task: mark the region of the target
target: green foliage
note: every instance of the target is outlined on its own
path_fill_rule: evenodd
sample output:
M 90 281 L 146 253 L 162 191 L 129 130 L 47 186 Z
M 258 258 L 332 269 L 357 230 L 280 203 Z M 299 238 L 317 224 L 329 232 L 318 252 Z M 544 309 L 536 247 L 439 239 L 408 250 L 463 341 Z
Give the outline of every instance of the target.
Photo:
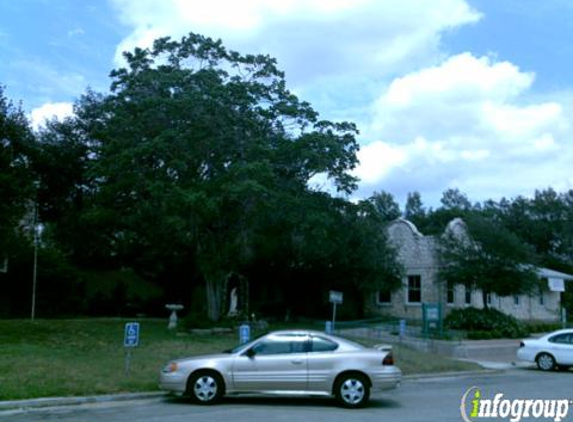
M 468 338 L 473 339 L 513 338 L 527 337 L 529 333 L 525 325 L 513 317 L 494 309 L 479 309 L 471 307 L 468 308 L 452 310 L 445 319 L 444 323 L 447 328 L 451 329 L 468 331 Z
M 471 210 L 472 206 L 467 196 L 458 189 L 456 188 L 454 189 L 448 189 L 442 193 L 443 195 L 440 201 L 443 209 L 448 210 L 464 211 Z
M 422 201 L 421 196 L 419 192 L 415 191 L 416 192 L 408 192 L 407 199 L 404 212 L 404 217 L 408 220 L 412 222 L 421 230 L 427 216 L 427 213 Z
M 42 150 L 36 167 L 46 176 L 41 180 L 42 214 L 53 238 L 79 265 L 100 268 L 133 268 L 144 277 L 158 281 L 178 301 L 204 283 L 209 317 L 215 320 L 221 316 L 226 283 L 233 273 L 248 277 L 253 290 L 265 288 L 262 273 L 271 274 L 275 290 L 292 293 L 312 279 L 315 293 L 329 284 L 356 292 L 373 289 L 383 283 L 395 284 L 393 253 L 387 250 L 383 232 L 371 216 L 362 216 L 360 206 L 309 188 L 309 181 L 316 175 L 325 175 L 338 192 L 347 195 L 356 188 L 356 179 L 349 173 L 357 163 L 356 127 L 353 123 L 322 121 L 314 109 L 289 91 L 275 59 L 262 55 L 245 55 L 226 49 L 221 42 L 192 33 L 177 42 L 166 37 L 155 41 L 152 48 L 125 53 L 126 67 L 111 71 L 111 94 L 102 95 L 89 91 L 76 103 L 76 116 L 62 123 L 52 122 L 41 135 Z
M 501 296 L 507 296 L 512 294 L 527 293 L 537 286 L 537 277 L 533 265 L 536 260 L 531 248 L 503 226 L 474 212 L 466 214 L 464 221 L 455 228 L 451 228 L 441 237 L 439 245 L 440 259 L 442 263 L 439 274 L 442 281 L 457 284 L 462 284 L 471 289 L 480 289 L 484 294 L 495 293 Z
M 30 203 L 34 200 L 35 192 L 34 182 L 36 177 L 29 167 L 30 158 L 34 155 L 35 143 L 25 115 L 21 108 L 14 106 L 4 95 L 4 89 L 0 84 L 0 218 L 0 261 L 14 248 L 18 239 L 17 226 L 30 210 Z
M 387 222 L 394 220 L 402 215 L 398 204 L 395 200 L 392 194 L 388 192 L 382 191 L 380 192 L 376 192 L 368 199 L 372 204 L 376 212 L 379 216 L 382 221 Z
M 553 322 L 533 321 L 529 321 L 525 323 L 525 325 L 530 333 L 546 333 L 554 331 L 563 328 L 562 323 L 560 322 Z

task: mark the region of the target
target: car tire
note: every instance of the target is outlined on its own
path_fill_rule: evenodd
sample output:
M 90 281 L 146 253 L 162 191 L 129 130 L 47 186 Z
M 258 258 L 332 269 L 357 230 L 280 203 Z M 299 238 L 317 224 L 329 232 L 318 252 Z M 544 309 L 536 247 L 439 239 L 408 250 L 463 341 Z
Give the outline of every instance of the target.
M 197 404 L 207 405 L 216 403 L 220 400 L 224 393 L 225 386 L 222 377 L 217 373 L 213 371 L 200 371 L 191 375 L 188 381 L 187 388 L 187 392 L 192 401 Z
M 536 358 L 536 362 L 539 369 L 545 371 L 551 371 L 555 369 L 557 365 L 556 364 L 555 358 L 551 355 L 547 353 L 540 353 Z
M 342 374 L 336 381 L 334 389 L 335 396 L 339 404 L 347 408 L 357 408 L 364 407 L 368 402 L 370 395 L 370 389 L 369 380 L 364 375 L 356 373 Z

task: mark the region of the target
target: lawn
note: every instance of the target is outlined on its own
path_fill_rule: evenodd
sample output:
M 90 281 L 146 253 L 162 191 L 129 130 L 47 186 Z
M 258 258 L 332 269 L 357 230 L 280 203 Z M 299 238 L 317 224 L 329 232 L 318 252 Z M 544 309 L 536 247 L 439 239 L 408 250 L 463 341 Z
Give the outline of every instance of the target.
M 127 320 L 113 319 L 83 319 L 79 320 L 39 320 L 34 322 L 18 320 L 0 320 L 0 400 L 10 400 L 43 397 L 104 394 L 147 391 L 156 391 L 158 373 L 163 364 L 170 359 L 195 354 L 215 352 L 230 348 L 238 343 L 238 334 L 203 335 L 168 331 L 166 320 L 153 320 L 145 319 L 140 321 L 140 345 L 132 350 L 130 375 L 125 375 L 125 350 L 123 346 L 124 327 Z M 397 363 L 406 374 L 441 371 L 454 371 L 477 368 L 473 365 L 417 352 L 396 345 L 395 352 Z

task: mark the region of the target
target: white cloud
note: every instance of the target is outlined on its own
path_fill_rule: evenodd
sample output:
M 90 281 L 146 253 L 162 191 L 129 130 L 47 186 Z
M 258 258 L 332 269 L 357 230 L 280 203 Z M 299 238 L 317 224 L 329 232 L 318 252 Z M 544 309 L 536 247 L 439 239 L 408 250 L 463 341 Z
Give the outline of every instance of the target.
M 61 120 L 66 117 L 73 115 L 73 103 L 61 102 L 59 103 L 47 103 L 43 105 L 32 110 L 30 114 L 30 118 L 32 123 L 33 130 L 37 130 L 44 125 L 46 121 L 56 118 L 56 119 Z
M 480 15 L 463 0 L 384 0 L 286 0 L 280 1 L 258 0 L 246 0 L 239 2 L 227 0 L 196 1 L 182 0 L 113 0 L 123 22 L 134 30 L 118 47 L 115 62 L 121 64 L 121 53 L 126 50 L 131 51 L 135 46 L 148 47 L 155 38 L 168 35 L 178 38 L 191 31 L 222 39 L 226 45 L 244 52 L 262 52 L 278 58 L 280 66 L 284 68 L 291 83 L 301 85 L 314 78 L 322 79 L 329 75 L 339 76 L 346 71 L 356 76 L 368 72 L 379 77 L 382 70 L 389 75 L 407 62 L 418 62 L 438 56 L 441 32 L 480 20 Z
M 389 171 L 377 173 L 377 177 L 367 177 L 363 180 L 371 186 L 381 184 L 403 197 L 408 191 L 431 190 L 434 202 L 447 187 L 458 187 L 476 201 L 515 192 L 526 193 L 538 188 L 557 185 L 562 179 L 567 160 L 573 159 L 573 149 L 568 141 L 572 134 L 566 105 L 558 101 L 526 102 L 526 95 L 535 80 L 534 74 L 522 71 L 511 63 L 465 53 L 448 58 L 440 64 L 394 79 L 373 105 L 373 122 L 366 132 L 370 137 L 379 140 L 363 148 L 367 159 L 356 172 L 372 174 L 369 170 L 376 161 L 387 168 L 388 156 L 380 147 L 382 143 L 400 155 L 400 161 L 393 161 Z

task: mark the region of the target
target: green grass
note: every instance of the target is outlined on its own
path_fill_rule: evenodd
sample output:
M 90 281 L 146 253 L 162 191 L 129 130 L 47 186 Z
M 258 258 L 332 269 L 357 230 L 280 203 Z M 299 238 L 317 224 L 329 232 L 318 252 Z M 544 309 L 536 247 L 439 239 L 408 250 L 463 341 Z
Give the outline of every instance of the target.
M 16 320 L 0 320 L 0 400 L 12 400 L 42 397 L 91 395 L 129 392 L 156 391 L 159 369 L 170 359 L 196 354 L 217 352 L 235 346 L 238 340 L 238 334 L 196 335 L 172 332 L 166 329 L 167 320 L 140 320 L 140 345 L 132 350 L 131 372 L 129 376 L 125 376 L 125 351 L 123 347 L 124 319 L 85 319 L 81 320 L 39 320 L 35 322 Z M 476 369 L 473 365 L 422 353 L 396 346 L 394 353 L 398 364 L 405 374 Z
M 33 323 L 28 321 L 0 320 L 0 400 L 22 399 L 37 397 L 87 395 L 156 390 L 159 370 L 169 359 L 195 354 L 218 351 L 231 347 L 237 343 L 237 336 L 227 335 L 212 336 L 208 335 L 196 336 L 177 334 L 166 329 L 167 321 L 147 320 L 140 321 L 140 346 L 132 350 L 131 371 L 129 376 L 125 376 L 125 351 L 123 347 L 124 320 L 93 319 L 89 320 L 41 320 Z
M 430 353 L 423 353 L 401 345 L 393 345 L 393 354 L 397 365 L 405 375 L 463 371 L 478 370 L 482 369 L 479 365 L 469 362 L 465 362 Z

